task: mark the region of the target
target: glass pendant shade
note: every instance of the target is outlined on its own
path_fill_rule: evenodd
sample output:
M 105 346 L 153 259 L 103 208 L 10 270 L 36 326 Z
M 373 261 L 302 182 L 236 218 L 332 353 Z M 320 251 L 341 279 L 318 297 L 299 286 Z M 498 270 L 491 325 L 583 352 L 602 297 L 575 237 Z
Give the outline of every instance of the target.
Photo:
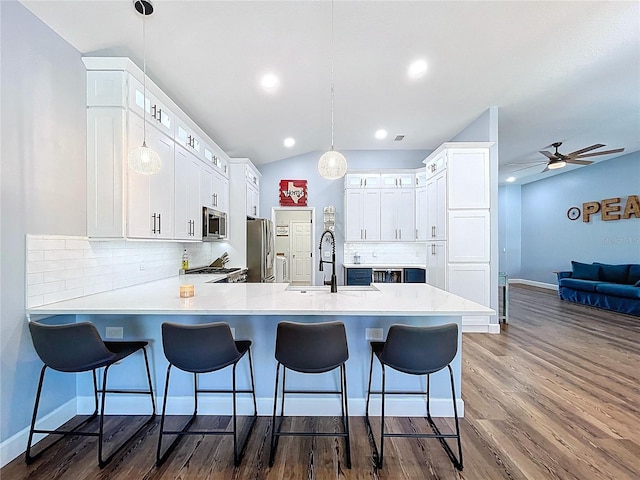
M 345 174 L 347 170 L 347 162 L 345 157 L 339 152 L 332 149 L 323 154 L 320 158 L 318 164 L 318 170 L 321 176 L 327 179 L 331 179 L 332 180 L 342 178 Z
M 131 169 L 140 174 L 149 175 L 157 174 L 161 168 L 161 160 L 158 154 L 150 148 L 143 141 L 143 145 L 130 150 L 128 154 L 128 164 Z

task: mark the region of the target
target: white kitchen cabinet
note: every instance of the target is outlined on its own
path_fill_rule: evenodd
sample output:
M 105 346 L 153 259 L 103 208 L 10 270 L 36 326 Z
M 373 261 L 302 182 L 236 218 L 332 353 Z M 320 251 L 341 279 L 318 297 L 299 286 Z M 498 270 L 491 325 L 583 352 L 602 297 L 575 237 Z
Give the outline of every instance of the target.
M 181 146 L 175 145 L 175 168 L 174 219 L 174 238 L 184 240 L 202 240 L 202 206 L 200 202 L 200 183 L 201 161 Z
M 447 170 L 449 181 L 447 186 L 448 190 L 448 209 L 488 209 L 490 204 L 489 159 L 489 148 L 452 148 L 447 152 L 448 156 Z
M 201 205 L 210 208 L 226 213 L 229 213 L 229 180 L 216 171 L 210 165 L 202 165 L 201 174 L 201 185 L 200 189 Z
M 445 290 L 447 290 L 446 275 L 447 262 L 446 245 L 446 241 L 429 241 L 427 244 L 427 255 L 426 264 L 427 268 L 426 277 L 426 283 L 438 288 Z
M 380 176 L 380 188 L 402 188 L 413 189 L 415 186 L 415 173 L 411 172 L 390 172 L 388 173 L 382 173 Z
M 111 57 L 82 57 L 87 70 L 87 232 L 88 238 L 132 238 L 185 240 L 190 230 L 190 239 L 198 239 L 201 234 L 201 209 L 203 205 L 200 189 L 205 181 L 196 180 L 195 159 L 199 161 L 198 177 L 206 163 L 220 174 L 218 187 L 222 193 L 218 202 L 218 208 L 226 212 L 229 208 L 228 157 L 149 77 L 146 81 L 147 91 L 143 91 L 143 72 L 127 58 Z M 160 155 L 162 166 L 159 174 L 148 176 L 137 175 L 127 167 L 128 150 L 142 145 L 143 120 L 146 116 L 146 143 Z M 181 147 L 176 148 L 176 142 L 190 152 L 190 163 L 184 163 Z M 178 122 L 182 128 L 176 141 Z
M 380 188 L 381 184 L 381 177 L 379 173 L 355 172 L 351 173 L 347 173 L 345 176 L 345 188 Z
M 415 191 L 415 220 L 416 232 L 415 230 L 416 241 L 426 241 L 428 238 L 427 206 L 427 201 L 426 184 L 425 186 L 417 187 Z
M 430 156 L 425 162 L 426 180 L 438 174 L 447 168 L 447 152 L 446 150 L 434 155 Z
M 142 117 L 145 116 L 146 109 L 146 120 L 151 124 L 170 137 L 174 138 L 174 131 L 175 115 L 152 93 L 147 89 L 145 97 L 144 85 L 132 76 L 134 75 L 128 75 L 128 86 L 129 96 L 128 105 L 129 109 Z
M 161 162 L 161 168 L 159 173 L 152 175 L 144 175 L 128 170 L 128 201 L 127 236 L 131 238 L 153 238 L 172 239 L 174 230 L 173 215 L 174 170 L 174 141 L 154 128 L 146 128 L 146 144 L 159 155 Z M 141 145 L 143 140 L 143 120 L 135 115 L 129 114 L 128 149 Z
M 176 144 L 181 145 L 198 157 L 204 159 L 202 141 L 199 135 L 196 134 L 192 128 L 188 126 L 185 122 L 178 119 L 176 122 L 175 138 Z
M 448 262 L 459 262 L 463 263 L 478 262 L 490 262 L 490 215 L 488 210 L 481 210 L 449 210 L 448 215 Z
M 375 189 L 345 189 L 345 241 L 380 241 L 380 213 L 381 199 L 380 190 Z
M 427 213 L 426 217 L 427 233 L 427 238 L 431 240 L 445 240 L 447 237 L 446 218 L 447 214 L 447 174 L 446 170 L 442 170 L 435 176 L 428 178 L 426 182 L 426 201 Z
M 128 76 L 124 71 L 98 71 L 100 72 L 89 71 L 87 74 L 87 107 L 95 106 L 106 107 L 125 107 L 127 104 L 127 89 L 123 88 L 126 84 Z
M 260 213 L 259 204 L 259 191 L 252 186 L 247 184 L 246 195 L 246 205 L 247 209 L 246 211 L 246 215 L 252 217 L 259 217 Z
M 466 143 L 459 142 L 444 144 L 424 160 L 426 167 L 427 246 L 428 283 L 486 306 L 497 307 L 497 273 L 492 279 L 492 245 L 496 244 L 492 236 L 492 224 L 490 168 L 490 143 Z M 463 318 L 463 327 L 475 331 L 489 331 L 489 316 Z M 492 302 L 492 291 L 496 294 Z
M 250 217 L 259 217 L 260 213 L 259 203 L 260 189 L 260 174 L 251 165 L 247 164 L 245 166 L 246 192 L 246 215 Z
M 126 136 L 125 126 L 126 122 L 125 111 L 121 108 L 110 108 L 88 108 L 87 113 L 87 130 L 89 134 L 87 140 L 87 235 L 91 238 L 121 238 L 125 237 L 126 217 L 124 198 L 126 186 L 126 153 L 123 143 Z
M 415 241 L 415 193 L 413 188 L 409 189 L 380 189 L 380 241 Z M 412 176 L 410 182 L 412 186 L 414 177 Z

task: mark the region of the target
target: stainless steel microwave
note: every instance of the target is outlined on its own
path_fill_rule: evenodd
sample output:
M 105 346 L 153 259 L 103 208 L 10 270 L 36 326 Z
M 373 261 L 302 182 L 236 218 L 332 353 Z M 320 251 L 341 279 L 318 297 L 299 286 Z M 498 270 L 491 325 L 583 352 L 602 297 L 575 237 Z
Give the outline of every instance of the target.
M 207 207 L 203 207 L 203 231 L 202 235 L 203 241 L 210 241 L 223 239 L 227 239 L 227 214 Z

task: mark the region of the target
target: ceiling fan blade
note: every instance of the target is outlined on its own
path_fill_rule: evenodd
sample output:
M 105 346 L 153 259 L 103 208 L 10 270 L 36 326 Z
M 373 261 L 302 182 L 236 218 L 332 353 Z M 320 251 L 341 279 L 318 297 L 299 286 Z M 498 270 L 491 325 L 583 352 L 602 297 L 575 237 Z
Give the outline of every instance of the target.
M 573 158 L 583 153 L 605 146 L 604 144 L 594 144 L 594 145 L 575 151 L 565 155 L 565 157 Z
M 571 159 L 569 158 L 565 160 L 568 163 L 573 164 L 584 165 L 588 165 L 593 163 L 593 161 L 582 160 L 576 159 Z
M 574 158 L 581 158 L 597 156 L 602 155 L 606 155 L 610 154 L 617 153 L 624 151 L 624 148 L 617 148 L 619 149 L 615 149 L 606 151 L 597 152 L 588 154 L 583 154 L 576 157 Z
M 536 167 L 537 166 L 543 163 L 547 163 L 546 161 L 542 161 L 540 162 L 516 163 L 510 164 L 505 165 L 505 169 L 507 167 L 521 167 L 519 168 L 513 169 L 509 169 L 509 173 L 514 173 Z
M 548 165 L 547 165 L 544 170 L 543 170 L 539 173 L 544 173 L 550 170 L 548 167 Z
M 547 151 L 539 151 L 539 153 L 543 154 L 543 155 L 552 160 L 556 158 L 555 155 Z

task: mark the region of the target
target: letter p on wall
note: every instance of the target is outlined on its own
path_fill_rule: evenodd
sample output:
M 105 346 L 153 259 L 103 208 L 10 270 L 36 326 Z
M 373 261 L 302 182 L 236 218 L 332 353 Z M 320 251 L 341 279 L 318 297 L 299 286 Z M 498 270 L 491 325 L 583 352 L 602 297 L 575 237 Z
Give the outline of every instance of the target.
M 600 208 L 600 203 L 598 202 L 585 202 L 587 203 L 583 203 L 583 222 L 586 222 L 585 223 L 590 221 L 590 217 L 591 215 L 599 212 Z

